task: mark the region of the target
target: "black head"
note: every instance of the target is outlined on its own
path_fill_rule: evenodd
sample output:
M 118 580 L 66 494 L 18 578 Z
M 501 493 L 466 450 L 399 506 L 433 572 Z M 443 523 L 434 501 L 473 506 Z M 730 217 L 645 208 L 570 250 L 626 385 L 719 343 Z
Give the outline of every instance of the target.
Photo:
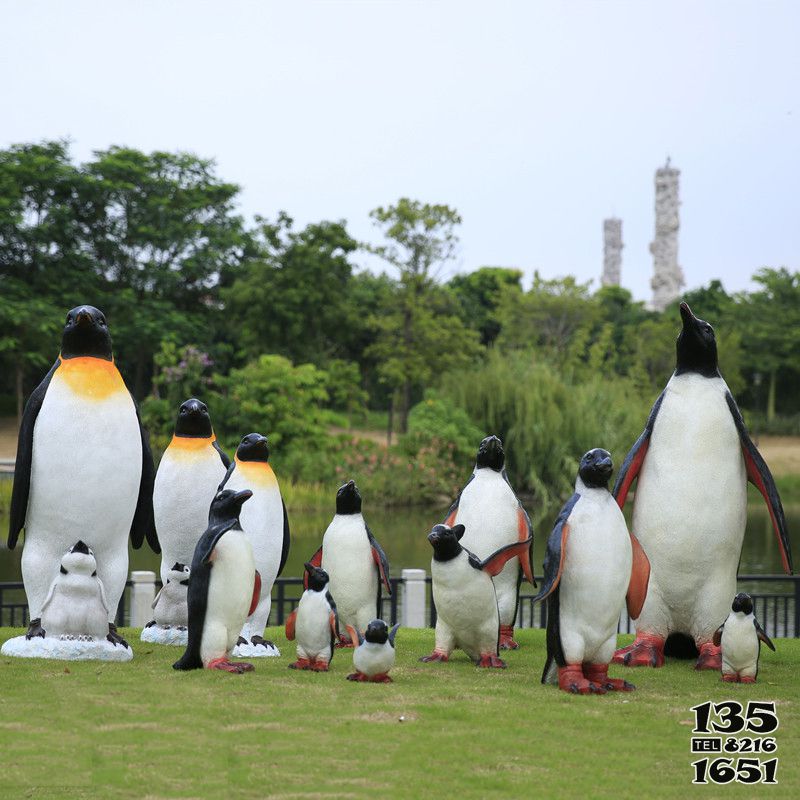
M 217 492 L 210 506 L 209 519 L 210 524 L 228 521 L 234 519 L 238 519 L 240 514 L 243 503 L 251 497 L 253 493 L 250 489 L 246 489 L 238 492 L 228 489 Z
M 676 348 L 677 355 L 676 374 L 691 372 L 696 372 L 706 377 L 715 377 L 719 375 L 716 341 L 714 331 L 711 325 L 703 320 L 695 317 L 687 303 L 683 302 L 679 305 L 683 324 L 683 328 L 677 339 Z
M 182 437 L 207 438 L 211 436 L 213 432 L 208 407 L 199 400 L 192 398 L 183 403 L 180 407 L 174 430 L 175 435 Z
M 89 548 L 82 540 L 78 540 L 73 546 L 70 551 L 72 553 L 78 553 L 87 555 L 91 552 Z
M 62 335 L 61 352 L 61 358 L 90 357 L 112 360 L 112 350 L 111 339 L 104 314 L 94 306 L 83 305 L 72 309 L 68 313 Z
M 465 531 L 465 526 L 461 524 L 456 525 L 451 528 L 443 524 L 438 524 L 432 529 L 431 533 L 427 537 L 433 548 L 434 552 L 434 559 L 437 561 L 447 561 L 457 557 L 463 549 L 459 542 Z
M 379 644 L 383 644 L 387 642 L 389 637 L 389 627 L 383 620 L 375 619 L 370 622 L 364 633 L 364 638 L 367 642 Z
M 236 456 L 239 461 L 261 462 L 267 463 L 270 455 L 267 438 L 259 433 L 250 433 L 241 440 L 236 452 Z
M 362 499 L 358 488 L 353 480 L 350 480 L 338 489 L 336 499 L 336 513 L 343 515 L 361 513 L 362 503 Z
M 483 439 L 478 449 L 476 460 L 476 468 L 489 468 L 497 471 L 501 471 L 504 465 L 505 457 L 503 445 L 501 439 L 496 436 L 492 435 Z
M 587 452 L 581 459 L 579 470 L 579 475 L 584 484 L 590 488 L 607 488 L 613 469 L 613 465 L 610 453 L 604 449 L 596 448 Z
M 731 607 L 733 612 L 740 612 L 746 615 L 753 613 L 753 602 L 751 596 L 746 593 L 738 593 L 734 599 Z
M 329 576 L 326 571 L 308 562 L 303 565 L 308 575 L 308 588 L 318 592 L 324 590 L 329 581 Z

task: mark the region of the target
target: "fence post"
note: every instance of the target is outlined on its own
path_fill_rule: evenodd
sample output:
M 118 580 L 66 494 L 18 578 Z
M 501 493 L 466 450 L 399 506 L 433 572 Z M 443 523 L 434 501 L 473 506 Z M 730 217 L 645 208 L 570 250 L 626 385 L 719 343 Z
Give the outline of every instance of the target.
M 794 591 L 794 625 L 793 638 L 800 638 L 800 579 L 795 575 L 793 579 Z
M 131 576 L 130 627 L 144 627 L 153 617 L 152 606 L 156 593 L 156 573 L 151 571 L 132 571 Z
M 404 588 L 403 592 L 402 617 L 402 626 L 410 628 L 426 628 L 426 571 L 421 569 L 402 569 L 402 577 Z

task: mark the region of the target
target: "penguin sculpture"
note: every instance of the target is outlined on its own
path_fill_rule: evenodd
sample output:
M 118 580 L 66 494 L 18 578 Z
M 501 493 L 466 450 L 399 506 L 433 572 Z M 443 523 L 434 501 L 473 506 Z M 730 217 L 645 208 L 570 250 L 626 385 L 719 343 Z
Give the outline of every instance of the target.
M 243 438 L 236 452 L 234 461 L 230 466 L 220 486 L 235 491 L 246 488 L 253 492 L 253 498 L 242 511 L 241 525 L 252 546 L 256 567 L 261 576 L 261 592 L 258 604 L 243 626 L 233 655 L 254 657 L 279 656 L 279 651 L 272 642 L 264 639 L 263 635 L 268 622 L 271 606 L 271 592 L 276 578 L 281 574 L 288 556 L 290 544 L 290 532 L 287 514 L 278 483 L 269 461 L 270 453 L 267 438 L 257 433 L 251 433 Z
M 752 599 L 748 593 L 738 593 L 733 601 L 730 613 L 725 621 L 716 631 L 713 638 L 714 644 L 721 648 L 722 671 L 722 681 L 727 682 L 756 683 L 761 641 L 774 652 L 775 646 L 755 617 Z
M 103 585 L 97 574 L 97 564 L 93 552 L 84 542 L 79 540 L 61 559 L 59 571 L 42 606 L 41 626 L 48 638 L 77 639 L 84 641 L 108 639 L 115 646 L 120 642 L 109 634 L 108 623 L 109 609 Z
M 327 588 L 329 581 L 328 573 L 306 562 L 308 588 L 304 592 L 296 609 L 291 612 L 285 624 L 286 637 L 290 641 L 296 640 L 297 660 L 288 666 L 293 669 L 310 670 L 320 672 L 327 671 L 334 652 L 334 647 L 338 634 L 338 624 L 335 604 Z
M 395 637 L 400 624 L 396 624 L 390 629 L 385 621 L 378 619 L 370 621 L 363 635 L 352 626 L 348 626 L 348 631 L 353 642 L 359 642 L 353 653 L 353 664 L 355 671 L 347 676 L 347 680 L 362 682 L 372 682 L 385 683 L 392 682 L 392 678 L 388 674 L 395 662 Z
M 431 567 L 433 597 L 437 612 L 435 635 L 435 648 L 432 654 L 419 659 L 424 662 L 447 661 L 455 648 L 460 648 L 480 667 L 505 668 L 505 664 L 499 657 L 499 615 L 496 594 L 492 578 L 498 574 L 509 560 L 529 552 L 531 539 L 504 546 L 482 560 L 462 546 L 460 542 L 465 532 L 464 525 L 458 524 L 451 528 L 446 525 L 436 525 L 427 537 L 433 548 Z M 525 574 L 527 580 L 533 584 L 533 577 L 528 568 Z
M 574 494 L 561 510 L 548 541 L 544 565 L 544 583 L 534 602 L 547 598 L 547 657 L 541 683 L 557 683 L 562 690 L 574 693 L 604 693 L 609 690 L 632 691 L 635 687 L 626 681 L 607 677 L 608 666 L 615 649 L 618 621 L 627 596 L 628 608 L 631 618 L 639 615 L 647 590 L 649 567 L 644 551 L 628 530 L 623 514 L 607 488 L 613 467 L 609 451 L 597 448 L 586 453 L 581 460 Z
M 504 545 L 530 539 L 531 544 L 529 552 L 509 560 L 494 580 L 500 617 L 500 649 L 516 649 L 518 645 L 513 638 L 513 629 L 516 618 L 521 581 L 524 573 L 531 573 L 532 527 L 528 515 L 512 489 L 504 467 L 505 457 L 502 441 L 497 436 L 488 436 L 480 444 L 473 473 L 451 507 L 445 520 L 445 525 L 463 524 L 466 529 L 461 545 L 483 559 Z
M 336 500 L 336 512 L 323 537 L 323 544 L 309 561 L 313 566 L 321 566 L 330 576 L 329 591 L 336 602 L 340 627 L 349 625 L 358 630 L 364 630 L 371 620 L 381 615 L 381 583 L 385 587 L 387 594 L 392 595 L 389 580 L 389 565 L 385 554 L 368 527 L 361 513 L 362 499 L 354 480 L 350 480 L 338 490 Z M 340 645 L 345 646 L 356 646 L 358 642 L 349 636 L 340 633 Z
M 190 573 L 190 567 L 177 561 L 168 572 L 161 589 L 156 596 L 152 604 L 155 618 L 144 627 L 149 628 L 157 625 L 166 628 L 175 628 L 180 631 L 188 630 L 188 605 L 187 598 Z
M 162 584 L 166 585 L 167 577 L 174 563 L 190 564 L 196 544 L 208 521 L 208 509 L 220 483 L 224 479 L 230 460 L 217 443 L 207 406 L 199 400 L 192 398 L 181 404 L 175 424 L 173 438 L 162 456 L 155 479 L 153 499 L 156 529 L 162 552 L 162 558 L 160 571 Z
M 69 311 L 63 331 L 59 358 L 27 401 L 20 428 L 10 511 L 8 549 L 13 549 L 24 526 L 25 538 L 21 566 L 31 619 L 26 637 L 42 636 L 41 610 L 49 588 L 58 573 L 62 555 L 74 542 L 75 530 L 80 530 L 96 555 L 99 575 L 108 599 L 108 631 L 115 643 L 124 643 L 112 621 L 126 584 L 128 565 L 128 535 L 134 548 L 140 548 L 145 538 L 156 552 L 160 551 L 152 517 L 153 464 L 147 438 L 140 422 L 137 408 L 113 360 L 111 341 L 104 313 L 85 304 Z
M 613 661 L 630 666 L 662 666 L 667 643 L 667 654 L 689 646 L 699 652 L 696 669 L 721 669 L 720 649 L 711 641 L 719 621 L 725 617 L 736 588 L 736 578 L 746 524 L 747 479 L 754 483 L 766 500 L 786 572 L 792 573 L 792 560 L 784 513 L 773 477 L 747 432 L 740 411 L 718 369 L 717 349 L 713 327 L 693 314 L 687 303 L 679 304 L 683 327 L 677 341 L 677 364 L 675 372 L 654 405 L 642 434 L 630 450 L 618 474 L 614 494 L 621 509 L 636 477 L 632 530 L 647 554 L 651 567 L 649 591 L 636 625 L 636 641 L 616 653 Z
M 232 662 L 227 657 L 235 644 L 244 621 L 254 609 L 260 596 L 260 578 L 256 570 L 251 546 L 238 521 L 242 504 L 252 496 L 251 490 L 221 490 L 211 502 L 208 527 L 197 543 L 192 563 L 187 597 L 189 617 L 187 650 L 172 667 L 179 670 L 198 669 L 204 667 L 238 674 L 253 669 L 253 665 L 245 662 Z

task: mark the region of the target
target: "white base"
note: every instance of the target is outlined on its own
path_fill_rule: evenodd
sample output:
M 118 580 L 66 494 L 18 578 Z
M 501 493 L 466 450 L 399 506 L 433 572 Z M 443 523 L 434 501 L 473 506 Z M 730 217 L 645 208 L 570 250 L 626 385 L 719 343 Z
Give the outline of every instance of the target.
M 236 645 L 231 652 L 232 657 L 247 658 L 272 657 L 279 657 L 281 654 L 276 646 L 268 647 L 261 645 L 254 645 L 247 643 L 248 644 Z
M 36 637 L 29 640 L 23 635 L 7 640 L 0 650 L 0 655 L 27 658 L 39 658 L 76 661 L 94 660 L 124 662 L 132 660 L 133 652 L 131 648 L 113 644 L 106 639 L 85 641 L 45 637 Z
M 156 625 L 143 628 L 140 637 L 141 641 L 151 643 L 155 643 L 163 645 L 184 646 L 188 645 L 188 629 L 180 630 L 175 627 L 171 627 Z

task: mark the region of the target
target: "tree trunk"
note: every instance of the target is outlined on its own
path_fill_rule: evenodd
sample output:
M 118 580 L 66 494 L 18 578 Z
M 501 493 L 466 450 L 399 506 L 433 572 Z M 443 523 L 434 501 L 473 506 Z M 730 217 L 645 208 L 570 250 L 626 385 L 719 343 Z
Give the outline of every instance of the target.
M 134 383 L 134 396 L 137 403 L 140 402 L 144 392 L 144 374 L 145 366 L 144 355 L 141 351 L 138 355 L 135 372 Z
M 767 421 L 770 422 L 774 419 L 775 415 L 776 397 L 776 374 L 777 370 L 770 370 L 770 375 L 768 391 L 767 408 L 766 414 L 767 416 Z
M 392 442 L 392 436 L 394 424 L 394 392 L 390 397 L 388 413 L 387 438 L 387 446 L 391 446 Z
M 23 365 L 21 361 L 16 362 L 16 395 L 17 417 L 18 427 L 21 426 L 24 408 L 24 374 Z
M 407 379 L 403 382 L 402 390 L 400 416 L 400 432 L 404 434 L 407 433 L 408 427 L 408 419 L 410 407 L 411 391 L 411 381 Z

